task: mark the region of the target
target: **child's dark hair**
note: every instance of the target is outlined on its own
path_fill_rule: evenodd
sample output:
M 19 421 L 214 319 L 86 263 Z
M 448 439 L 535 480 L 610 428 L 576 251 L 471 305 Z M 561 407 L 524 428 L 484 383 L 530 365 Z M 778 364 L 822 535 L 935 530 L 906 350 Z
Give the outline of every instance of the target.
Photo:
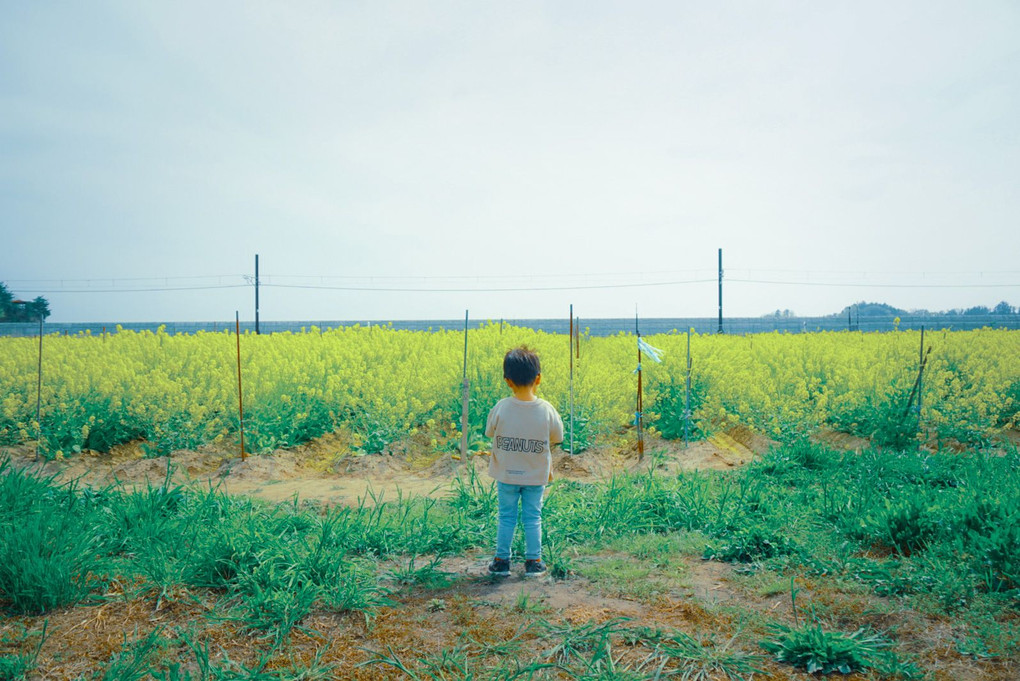
M 523 387 L 532 385 L 541 372 L 540 359 L 536 352 L 523 345 L 507 352 L 504 358 L 503 364 L 504 378 L 509 379 L 514 385 Z

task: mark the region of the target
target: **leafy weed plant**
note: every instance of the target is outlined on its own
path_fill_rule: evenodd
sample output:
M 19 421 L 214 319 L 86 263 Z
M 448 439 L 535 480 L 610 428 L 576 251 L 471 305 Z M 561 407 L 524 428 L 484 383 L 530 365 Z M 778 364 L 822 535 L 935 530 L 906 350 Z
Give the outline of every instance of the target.
M 889 648 L 890 644 L 886 639 L 863 628 L 849 634 L 836 631 L 826 631 L 819 623 L 815 622 L 796 627 L 775 624 L 775 637 L 760 643 L 761 647 L 774 656 L 776 660 L 803 669 L 812 674 L 817 673 L 828 674 L 836 672 L 847 674 L 875 666 L 877 659 L 882 652 Z

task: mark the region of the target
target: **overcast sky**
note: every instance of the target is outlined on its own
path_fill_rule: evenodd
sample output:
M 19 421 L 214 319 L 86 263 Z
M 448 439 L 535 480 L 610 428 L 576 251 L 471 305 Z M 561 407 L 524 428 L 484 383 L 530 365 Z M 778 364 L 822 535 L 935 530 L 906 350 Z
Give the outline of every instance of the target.
M 832 313 L 859 299 L 934 310 L 1020 300 L 1020 4 L 1011 1 L 751 2 L 146 2 L 106 1 L 0 3 L 0 277 L 19 297 L 47 296 L 56 321 L 218 320 L 253 317 L 253 290 L 245 281 L 260 253 L 262 320 L 458 318 L 467 307 L 474 318 L 562 317 L 571 302 L 581 317 L 661 316 L 715 316 L 717 249 L 724 249 L 726 316 L 756 316 L 782 307 L 803 315 Z

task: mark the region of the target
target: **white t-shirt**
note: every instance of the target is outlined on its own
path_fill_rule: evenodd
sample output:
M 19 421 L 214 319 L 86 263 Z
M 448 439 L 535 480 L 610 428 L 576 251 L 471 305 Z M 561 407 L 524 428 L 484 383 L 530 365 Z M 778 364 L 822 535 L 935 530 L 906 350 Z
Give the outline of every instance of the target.
M 546 485 L 551 479 L 551 446 L 563 440 L 563 423 L 555 408 L 542 398 L 524 401 L 511 396 L 500 400 L 489 413 L 485 435 L 492 438 L 492 454 L 490 458 L 489 473 L 493 478 L 504 483 L 522 485 Z

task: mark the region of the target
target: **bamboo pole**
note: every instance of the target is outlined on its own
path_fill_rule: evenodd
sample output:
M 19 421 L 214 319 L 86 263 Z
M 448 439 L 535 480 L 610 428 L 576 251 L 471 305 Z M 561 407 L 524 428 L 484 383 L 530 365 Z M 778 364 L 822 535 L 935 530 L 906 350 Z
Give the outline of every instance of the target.
M 246 460 L 244 433 L 244 419 L 243 410 L 242 387 L 241 365 L 240 344 L 239 312 L 235 310 L 235 333 L 237 341 L 236 345 L 237 349 L 237 365 L 238 387 L 239 414 L 240 434 L 240 453 L 242 461 Z

